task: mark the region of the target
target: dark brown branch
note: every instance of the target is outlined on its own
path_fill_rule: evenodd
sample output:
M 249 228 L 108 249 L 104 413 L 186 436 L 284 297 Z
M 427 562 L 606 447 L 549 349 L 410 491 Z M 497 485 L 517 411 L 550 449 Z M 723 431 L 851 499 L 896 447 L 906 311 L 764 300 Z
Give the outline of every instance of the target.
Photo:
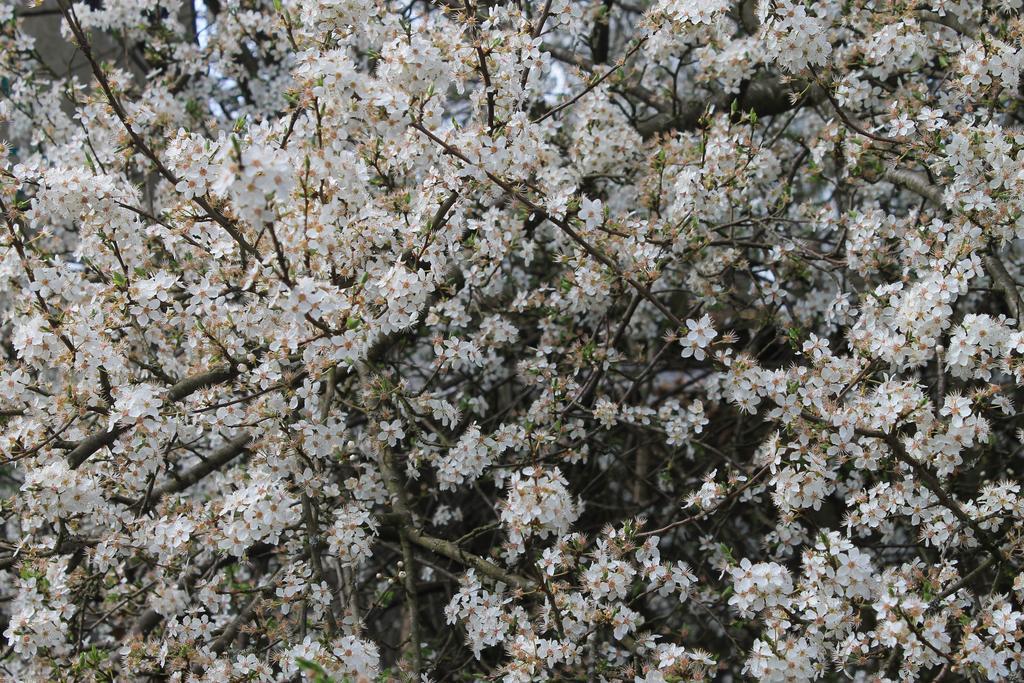
M 238 374 L 233 368 L 221 367 L 182 380 L 171 387 L 164 405 L 179 402 L 197 391 L 230 380 Z M 91 435 L 82 441 L 72 450 L 67 455 L 67 461 L 72 469 L 78 468 L 90 457 L 103 448 L 111 445 L 121 435 L 131 428 L 126 425 L 117 425 L 111 430 L 105 430 Z
M 218 470 L 241 454 L 249 450 L 252 437 L 250 433 L 243 433 L 228 442 L 216 451 L 188 470 L 154 488 L 150 495 L 149 506 L 154 506 L 165 496 L 180 492 L 194 485 L 211 473 Z

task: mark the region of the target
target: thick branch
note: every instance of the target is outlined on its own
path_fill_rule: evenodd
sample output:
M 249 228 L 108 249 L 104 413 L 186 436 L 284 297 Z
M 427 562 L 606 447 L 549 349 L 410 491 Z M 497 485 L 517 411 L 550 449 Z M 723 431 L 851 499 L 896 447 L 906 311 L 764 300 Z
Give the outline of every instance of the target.
M 825 96 L 819 86 L 802 86 L 797 83 L 790 85 L 777 77 L 767 74 L 763 74 L 750 81 L 744 91 L 738 95 L 720 92 L 682 102 L 667 111 L 639 124 L 636 128 L 644 138 L 672 130 L 687 130 L 695 128 L 711 104 L 719 111 L 730 111 L 735 106 L 737 110 L 744 113 L 752 111 L 759 117 L 772 116 L 820 101 Z
M 420 532 L 408 524 L 406 534 L 411 542 L 427 550 L 455 561 L 465 566 L 474 568 L 482 574 L 513 587 L 528 591 L 536 590 L 537 586 L 534 582 L 524 577 L 509 572 L 497 565 L 477 555 L 467 552 L 452 542 L 434 537 Z
M 247 450 L 252 439 L 252 435 L 248 433 L 243 433 L 233 439 L 199 463 L 183 473 L 166 481 L 151 492 L 149 499 L 150 505 L 154 505 L 164 496 L 180 492 L 194 485 L 209 474 L 216 471 L 239 455 Z
M 181 401 L 197 391 L 232 379 L 237 375 L 236 371 L 228 367 L 222 367 L 184 379 L 172 386 L 169 391 L 164 406 Z M 131 428 L 125 425 L 117 425 L 111 430 L 105 430 L 89 436 L 79 443 L 66 457 L 70 468 L 75 469 L 82 465 L 87 459 L 100 450 L 113 444 L 119 436 Z

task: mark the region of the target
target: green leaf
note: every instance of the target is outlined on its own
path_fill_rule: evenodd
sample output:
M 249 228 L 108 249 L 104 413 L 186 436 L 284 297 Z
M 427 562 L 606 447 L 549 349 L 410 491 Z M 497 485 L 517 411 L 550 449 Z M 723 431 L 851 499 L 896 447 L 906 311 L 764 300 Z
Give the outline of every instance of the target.
M 322 666 L 315 662 L 304 658 L 299 657 L 295 660 L 299 668 L 312 674 L 315 683 L 334 683 L 333 679 L 329 676 Z

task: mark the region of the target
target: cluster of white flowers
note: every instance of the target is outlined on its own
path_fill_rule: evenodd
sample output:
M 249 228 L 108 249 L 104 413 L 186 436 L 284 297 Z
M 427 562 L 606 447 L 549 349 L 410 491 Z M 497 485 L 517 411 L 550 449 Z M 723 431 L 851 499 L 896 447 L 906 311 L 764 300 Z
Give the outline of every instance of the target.
M 483 436 L 476 423 L 470 425 L 460 439 L 436 462 L 438 483 L 441 490 L 453 490 L 464 483 L 473 482 L 479 478 L 500 452 L 499 444 L 492 438 Z
M 965 89 L 976 94 L 989 87 L 996 86 L 1003 88 L 1015 89 L 1019 82 L 1023 56 L 1020 51 L 1000 41 L 994 41 L 994 44 L 986 45 L 979 42 L 973 42 L 962 52 L 959 60 L 960 82 Z
M 284 530 L 295 524 L 301 516 L 299 502 L 288 492 L 286 483 L 266 470 L 258 470 L 252 473 L 246 485 L 224 496 L 220 511 L 218 547 L 238 556 L 258 540 L 276 544 Z
M 683 348 L 681 355 L 685 358 L 692 357 L 696 360 L 703 360 L 707 357 L 705 350 L 718 335 L 713 326 L 713 321 L 709 315 L 704 315 L 700 320 L 686 320 L 687 333 L 680 341 Z
M 192 534 L 196 527 L 195 522 L 187 516 L 180 516 L 173 519 L 163 516 L 142 532 L 142 536 L 148 545 L 148 549 L 162 561 L 172 560 L 180 551 L 181 546 L 189 542 Z
M 729 599 L 729 604 L 735 606 L 745 617 L 766 609 L 787 608 L 791 605 L 791 596 L 794 591 L 793 580 L 788 570 L 783 566 L 774 562 L 752 563 L 745 557 L 731 572 L 733 579 L 733 594 Z
M 358 506 L 351 504 L 336 511 L 334 522 L 328 529 L 326 535 L 330 551 L 334 555 L 344 564 L 361 564 L 369 560 L 372 553 L 371 544 L 373 534 L 376 529 L 376 522 L 374 517 L 366 510 Z
M 507 680 L 527 680 L 548 675 L 537 659 L 546 660 L 548 667 L 560 663 L 578 663 L 580 652 L 575 640 L 586 635 L 598 624 L 606 625 L 615 640 L 620 641 L 637 632 L 644 620 L 643 615 L 631 606 L 636 604 L 634 597 L 645 587 L 652 600 L 661 600 L 674 595 L 677 604 L 686 602 L 698 580 L 685 562 L 663 562 L 659 550 L 659 536 L 647 535 L 637 547 L 637 525 L 630 528 L 607 529 L 590 552 L 582 553 L 581 538 L 575 534 L 564 536 L 556 544 L 545 549 L 537 564 L 548 586 L 550 600 L 545 606 L 542 630 L 557 630 L 559 639 L 542 638 L 526 618 L 521 608 L 515 605 L 508 587 L 499 582 L 496 593 L 485 589 L 473 569 L 462 577 L 460 590 L 445 608 L 449 623 L 462 623 L 478 659 L 485 647 L 504 644 L 519 655 L 506 669 Z M 705 653 L 688 653 L 680 648 L 660 648 L 657 670 L 667 674 L 692 669 L 696 673 L 714 664 L 712 658 Z M 570 592 L 566 580 L 575 573 L 580 592 Z
M 558 468 L 548 469 L 526 467 L 520 472 L 514 473 L 507 484 L 508 494 L 505 500 L 500 503 L 501 521 L 507 532 L 509 541 L 509 551 L 513 556 L 525 551 L 525 541 L 534 537 L 543 539 L 551 535 L 559 536 L 565 534 L 578 516 L 577 506 L 567 488 L 568 483 Z
M 89 514 L 101 506 L 104 499 L 100 483 L 95 476 L 69 468 L 67 463 L 61 459 L 57 459 L 44 466 L 38 467 L 27 473 L 20 490 L 26 494 L 17 501 L 24 507 L 22 513 L 27 526 L 34 527 L 45 521 L 54 523 L 61 519 L 67 519 Z
M 41 651 L 50 653 L 54 656 L 66 655 L 72 649 L 65 636 L 66 622 L 75 616 L 77 610 L 72 601 L 72 593 L 66 577 L 66 561 L 50 564 L 44 575 L 30 575 L 17 579 L 17 593 L 11 609 L 9 622 L 3 634 L 12 650 L 22 656 L 31 658 Z
M 762 13 L 764 47 L 767 60 L 778 62 L 782 67 L 791 72 L 799 72 L 809 67 L 824 66 L 833 49 L 827 38 L 829 34 L 822 19 L 814 14 L 808 14 L 808 6 L 803 3 L 790 0 L 781 0 L 771 3 L 758 3 Z
M 287 676 L 301 675 L 304 677 L 315 678 L 317 674 L 337 680 L 350 679 L 372 681 L 380 675 L 380 652 L 375 644 L 357 636 L 347 635 L 325 644 L 317 641 L 314 637 L 308 635 L 282 654 L 283 670 Z
M 483 588 L 473 570 L 469 570 L 460 580 L 460 588 L 444 609 L 448 624 L 454 624 L 459 620 L 465 625 L 469 642 L 475 656 L 479 658 L 483 648 L 502 643 L 509 629 L 509 620 L 503 608 L 510 600 Z
M 119 422 L 136 423 L 150 423 L 143 425 L 148 427 L 158 418 L 163 401 L 159 391 L 155 386 L 147 384 L 139 384 L 131 386 L 117 387 L 114 391 L 114 403 L 110 418 L 110 424 L 111 428 Z

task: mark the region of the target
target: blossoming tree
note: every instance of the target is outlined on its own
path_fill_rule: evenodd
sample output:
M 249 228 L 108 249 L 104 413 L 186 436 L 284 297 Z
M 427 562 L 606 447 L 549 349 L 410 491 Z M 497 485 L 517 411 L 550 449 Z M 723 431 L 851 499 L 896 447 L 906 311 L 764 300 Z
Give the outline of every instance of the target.
M 0 8 L 0 118 L 9 142 L 0 145 L 0 590 L 1 668 L 7 680 L 629 681 L 736 680 L 1004 680 L 1022 676 L 1024 611 L 1024 413 L 1016 411 L 1024 378 L 1024 132 L 1020 0 L 515 0 L 198 0 L 180 9 L 153 0 L 53 1 L 36 7 L 4 0 Z M 31 28 L 42 15 L 59 22 L 64 67 Z

